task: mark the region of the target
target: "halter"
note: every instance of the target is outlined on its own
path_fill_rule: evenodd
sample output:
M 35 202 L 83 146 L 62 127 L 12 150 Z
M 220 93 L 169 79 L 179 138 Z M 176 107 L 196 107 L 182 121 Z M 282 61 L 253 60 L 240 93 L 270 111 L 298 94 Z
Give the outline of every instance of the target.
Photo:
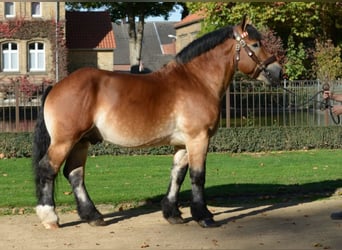
M 234 27 L 233 31 L 235 39 L 237 42 L 236 47 L 235 68 L 238 69 L 238 63 L 240 60 L 240 53 L 241 47 L 244 48 L 249 57 L 256 63 L 256 66 L 251 77 L 255 78 L 263 71 L 272 84 L 276 84 L 276 81 L 272 78 L 271 73 L 267 70 L 267 66 L 272 63 L 276 61 L 276 57 L 273 55 L 267 59 L 263 62 L 261 62 L 257 56 L 255 54 L 249 47 L 245 41 L 244 38 L 248 37 L 248 33 L 245 31 L 241 34 L 237 31 L 235 27 Z

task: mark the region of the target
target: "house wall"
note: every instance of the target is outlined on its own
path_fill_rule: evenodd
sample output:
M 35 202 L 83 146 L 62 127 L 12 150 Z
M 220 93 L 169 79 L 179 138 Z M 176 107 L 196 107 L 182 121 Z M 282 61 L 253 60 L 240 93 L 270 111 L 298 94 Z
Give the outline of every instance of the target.
M 176 38 L 177 36 L 176 45 L 176 51 L 177 53 L 183 49 L 185 47 L 191 42 L 197 38 L 197 36 L 201 29 L 201 24 L 200 22 L 196 22 L 191 24 L 190 24 L 179 27 L 176 28 Z
M 19 72 L 2 72 L 0 67 L 0 75 L 1 83 L 5 83 L 10 81 L 10 78 L 14 78 L 18 76 L 28 75 L 30 79 L 33 83 L 41 83 L 42 79 L 55 81 L 55 70 L 56 66 L 53 60 L 55 51 L 52 51 L 52 46 L 51 41 L 45 38 L 34 37 L 30 39 L 26 40 L 20 40 L 8 38 L 4 38 L 0 37 L 0 45 L 6 42 L 14 42 L 18 44 L 19 58 Z M 15 16 L 10 18 L 5 16 L 5 2 L 0 2 L 0 22 L 4 22 L 17 19 L 20 20 L 32 21 L 39 20 L 56 20 L 57 7 L 59 7 L 59 15 L 58 19 L 61 21 L 65 21 L 65 3 L 61 2 L 57 5 L 56 2 L 40 2 L 41 6 L 41 17 L 31 17 L 31 2 L 24 2 L 14 2 Z M 28 68 L 28 44 L 34 41 L 39 42 L 43 42 L 45 47 L 45 71 L 39 72 L 30 72 Z M 0 61 L 1 63 L 2 58 L 0 53 Z M 1 53 L 1 45 L 0 47 L 0 51 Z
M 59 7 L 59 19 L 64 21 L 65 17 L 65 2 L 40 2 L 41 6 L 41 12 L 42 16 L 40 17 L 32 17 L 31 14 L 31 7 L 32 3 L 30 2 L 22 1 L 24 2 L 14 2 L 15 16 L 14 18 L 22 18 L 26 20 L 39 19 L 47 20 L 54 19 L 55 21 L 56 17 L 57 7 Z M 4 8 L 5 4 L 4 2 L 0 2 L 0 20 L 10 19 L 5 17 L 4 12 L 5 14 L 5 10 Z M 12 1 L 8 1 L 6 2 L 10 2 Z
M 113 71 L 114 65 L 114 55 L 113 50 L 108 50 L 110 51 L 99 51 L 98 54 L 98 68 L 106 70 Z
M 113 71 L 113 66 L 114 58 L 113 51 L 111 50 L 103 50 L 105 51 L 97 50 L 69 50 L 68 53 L 69 62 L 68 71 L 71 72 L 83 67 L 93 67 L 106 70 Z
M 50 41 L 47 39 L 40 39 L 35 39 L 26 40 L 6 39 L 0 39 L 0 44 L 7 42 L 13 42 L 17 43 L 18 47 L 19 55 L 19 72 L 4 72 L 0 71 L 1 82 L 8 82 L 10 77 L 11 78 L 22 75 L 29 75 L 33 83 L 41 83 L 42 79 L 49 80 L 47 79 L 54 80 L 55 75 L 52 70 L 55 66 L 52 60 L 51 47 Z M 45 47 L 45 71 L 39 72 L 30 72 L 28 62 L 28 44 L 36 41 L 43 42 Z

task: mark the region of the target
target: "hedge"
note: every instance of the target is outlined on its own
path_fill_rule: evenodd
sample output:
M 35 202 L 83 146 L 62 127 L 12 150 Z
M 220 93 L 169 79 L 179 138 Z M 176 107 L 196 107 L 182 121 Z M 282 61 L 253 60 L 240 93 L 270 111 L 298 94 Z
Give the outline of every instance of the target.
M 330 127 L 273 127 L 251 128 L 232 128 L 228 129 L 224 128 L 219 129 L 216 134 L 211 140 L 209 148 L 209 152 L 253 152 L 270 151 L 289 150 L 312 149 L 338 149 L 342 148 L 342 127 L 338 126 L 332 126 Z M 0 158 L 25 157 L 31 157 L 32 151 L 32 133 L 0 133 Z M 89 155 L 104 155 L 109 154 L 113 155 L 152 154 L 158 155 L 163 154 L 173 154 L 173 147 L 167 146 L 139 149 L 134 149 L 122 148 L 106 142 L 91 146 L 89 151 Z

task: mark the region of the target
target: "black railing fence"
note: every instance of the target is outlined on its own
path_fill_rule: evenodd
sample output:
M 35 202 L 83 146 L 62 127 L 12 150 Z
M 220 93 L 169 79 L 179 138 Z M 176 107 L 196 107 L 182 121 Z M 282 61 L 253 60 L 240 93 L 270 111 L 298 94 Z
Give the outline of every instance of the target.
M 0 132 L 28 132 L 33 131 L 39 110 L 41 106 L 41 96 L 45 89 L 50 83 L 46 82 L 40 83 L 33 83 L 21 79 L 21 80 L 2 83 L 0 81 Z
M 233 81 L 222 102 L 222 110 L 220 122 L 220 127 L 251 127 L 274 126 L 323 126 L 336 125 L 331 118 L 329 110 L 325 106 L 321 91 L 323 83 L 318 80 L 289 81 L 283 80 L 282 86 L 272 87 L 256 81 Z M 41 104 L 40 102 L 41 96 L 48 83 L 41 83 L 30 86 L 20 81 L 9 83 L 0 83 L 0 132 L 22 132 L 33 131 L 35 123 Z M 342 93 L 342 80 L 329 83 L 332 91 L 336 93 Z M 339 104 L 332 102 L 332 106 Z
M 284 80 L 281 86 L 273 87 L 267 86 L 263 83 L 254 81 L 241 81 L 232 83 L 225 97 L 223 105 L 223 111 L 221 115 L 221 127 L 239 127 L 286 126 L 321 126 L 336 125 L 334 121 L 330 116 L 330 111 L 326 107 L 326 103 L 323 99 L 322 93 L 323 83 L 318 80 L 310 80 L 292 81 Z M 342 81 L 329 82 L 330 90 L 336 93 L 340 92 L 342 95 Z M 338 105 L 338 103 L 331 102 L 332 105 Z

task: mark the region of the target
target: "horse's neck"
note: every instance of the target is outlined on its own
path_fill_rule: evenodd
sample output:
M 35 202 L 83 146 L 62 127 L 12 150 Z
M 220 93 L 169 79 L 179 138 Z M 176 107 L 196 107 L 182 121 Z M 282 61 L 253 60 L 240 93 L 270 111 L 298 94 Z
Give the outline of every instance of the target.
M 185 66 L 191 73 L 195 75 L 199 82 L 209 88 L 213 95 L 217 96 L 218 98 L 222 98 L 234 74 L 234 52 L 235 52 L 233 44 L 227 41 L 219 45 L 215 48 L 195 58 L 186 65 Z

